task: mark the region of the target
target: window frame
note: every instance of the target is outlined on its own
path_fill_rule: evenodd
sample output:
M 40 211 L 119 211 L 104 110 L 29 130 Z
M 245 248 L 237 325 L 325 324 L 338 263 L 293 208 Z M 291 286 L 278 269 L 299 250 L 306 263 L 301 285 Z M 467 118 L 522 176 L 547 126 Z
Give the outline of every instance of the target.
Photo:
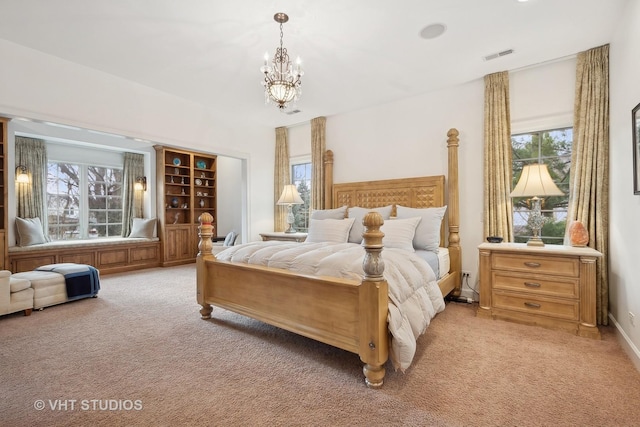
M 311 155 L 290 157 L 289 161 L 290 175 L 290 180 L 291 184 L 296 185 L 296 190 L 298 187 L 293 171 L 295 166 L 304 165 L 309 165 L 310 171 L 310 175 L 308 179 L 309 193 L 308 204 L 300 205 L 294 205 L 293 210 L 296 221 L 294 224 L 294 228 L 300 232 L 307 232 L 308 230 L 312 207 L 311 206 L 311 192 L 313 175 Z M 300 220 L 302 220 L 302 226 L 300 226 Z
M 52 224 L 49 220 L 47 227 L 47 234 L 52 241 L 69 240 L 81 240 L 94 238 L 109 239 L 121 236 L 122 224 L 122 216 L 119 223 L 109 223 L 109 213 L 118 209 L 111 209 L 107 206 L 109 202 L 105 199 L 105 209 L 100 209 L 90 208 L 89 203 L 89 186 L 90 182 L 89 177 L 89 168 L 93 167 L 120 171 L 119 175 L 122 181 L 115 181 L 116 184 L 120 184 L 120 195 L 105 195 L 99 197 L 119 197 L 121 201 L 119 209 L 122 215 L 123 192 L 124 186 L 124 164 L 119 166 L 94 164 L 83 162 L 52 159 L 48 159 L 47 164 L 47 184 L 44 189 L 47 214 L 48 219 L 50 217 L 49 194 L 48 184 L 49 182 L 49 170 L 52 165 L 68 164 L 78 167 L 78 204 L 79 218 L 77 227 L 78 235 L 70 239 L 63 238 L 59 239 L 53 237 L 59 235 L 64 237 L 64 234 L 50 232 L 52 228 L 61 228 L 60 224 Z M 105 217 L 105 222 L 96 224 L 100 227 L 104 227 L 106 235 L 92 236 L 90 230 L 95 226 L 89 223 L 90 211 L 96 211 L 103 212 Z M 120 225 L 120 232 L 113 235 L 108 235 L 109 231 L 109 226 Z
M 563 220 L 565 231 L 568 215 L 568 206 L 570 194 L 571 155 L 573 148 L 573 125 L 561 125 L 539 128 L 535 130 L 520 129 L 510 135 L 512 152 L 512 188 L 514 188 L 519 178 L 523 166 L 528 164 L 541 163 L 546 164 L 555 183 L 566 195 L 553 197 L 561 197 L 565 200 L 563 208 L 545 209 L 544 203 L 541 210 L 543 214 L 547 216 L 551 215 L 554 219 L 553 224 L 562 224 Z M 544 133 L 567 132 L 571 138 L 566 138 L 562 141 L 570 141 L 569 147 L 564 147 L 564 152 L 556 150 L 555 155 L 542 155 Z M 525 158 L 516 158 L 515 153 L 516 148 L 514 144 L 517 137 L 527 135 L 538 135 L 538 155 Z M 517 202 L 527 198 L 512 198 L 512 217 L 514 242 L 526 242 L 531 234 L 516 234 L 516 221 L 518 217 L 524 218 L 526 213 L 531 211 L 531 207 L 524 209 L 521 203 L 518 207 Z M 546 244 L 553 244 L 562 245 L 564 241 L 564 230 L 561 236 L 555 235 L 544 235 L 544 224 L 540 236 Z M 560 180 L 554 177 L 557 168 L 549 167 L 553 160 L 564 162 L 564 175 Z M 528 221 L 524 219 L 524 225 Z M 558 221 L 557 216 L 561 217 Z

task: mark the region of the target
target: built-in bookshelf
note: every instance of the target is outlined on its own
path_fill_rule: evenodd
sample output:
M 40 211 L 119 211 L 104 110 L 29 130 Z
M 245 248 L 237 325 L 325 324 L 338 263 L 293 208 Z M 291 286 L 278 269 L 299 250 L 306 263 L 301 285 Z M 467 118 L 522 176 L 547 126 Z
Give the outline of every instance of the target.
M 199 224 L 198 218 L 202 213 L 207 212 L 214 216 L 213 225 L 216 225 L 217 212 L 216 185 L 216 165 L 217 156 L 169 148 L 161 146 L 155 146 L 156 152 L 158 203 L 158 231 L 163 249 L 163 265 L 179 264 L 194 261 L 197 254 L 197 245 L 198 241 L 197 228 Z

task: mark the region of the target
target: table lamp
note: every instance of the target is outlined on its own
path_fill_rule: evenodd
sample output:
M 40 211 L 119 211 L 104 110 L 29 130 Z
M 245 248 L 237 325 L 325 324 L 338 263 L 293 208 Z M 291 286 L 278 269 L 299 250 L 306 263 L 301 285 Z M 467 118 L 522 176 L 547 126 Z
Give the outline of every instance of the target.
M 555 184 L 552 179 L 545 164 L 531 164 L 524 166 L 518 182 L 516 186 L 509 196 L 514 197 L 530 197 L 532 202 L 531 211 L 529 215 L 528 223 L 532 230 L 533 235 L 526 244 L 529 246 L 545 246 L 540 237 L 540 232 L 545 220 L 541 213 L 541 202 L 540 197 L 555 196 L 560 196 L 564 194 Z
M 277 205 L 287 205 L 287 219 L 288 227 L 285 233 L 295 233 L 296 229 L 292 226 L 295 220 L 294 215 L 292 211 L 292 205 L 297 204 L 304 204 L 303 200 L 300 196 L 295 186 L 296 185 L 288 184 L 290 185 L 285 185 L 282 193 L 278 201 L 277 200 Z

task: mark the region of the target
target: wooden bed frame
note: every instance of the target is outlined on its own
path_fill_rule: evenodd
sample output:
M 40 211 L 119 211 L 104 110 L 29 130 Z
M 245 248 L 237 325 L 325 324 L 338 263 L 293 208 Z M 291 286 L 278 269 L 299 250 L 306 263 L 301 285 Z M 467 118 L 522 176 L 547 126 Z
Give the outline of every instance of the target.
M 212 253 L 213 219 L 209 213 L 201 215 L 200 220 L 197 265 L 197 301 L 202 307 L 200 312 L 203 319 L 210 319 L 213 305 L 244 315 L 339 348 L 358 354 L 362 361 L 366 384 L 373 388 L 382 387 L 389 348 L 389 334 L 387 324 L 388 302 L 388 286 L 382 275 L 384 267 L 381 226 L 383 221 L 379 214 L 372 212 L 364 217 L 365 231 L 363 235 L 366 253 L 363 264 L 365 276 L 361 281 L 303 275 L 284 270 L 217 260 Z M 448 197 L 445 201 L 445 176 L 438 176 L 364 182 L 334 185 L 332 181 L 333 155 L 329 150 L 325 158 L 325 207 L 333 208 L 345 205 L 365 207 L 375 207 L 393 204 L 418 208 L 443 206 L 446 202 L 448 236 L 445 240 L 444 225 L 441 234 L 441 245 L 449 248 L 451 270 L 438 281 L 443 295 L 459 296 L 461 285 L 461 250 L 459 242 L 458 150 L 458 130 L 452 128 L 448 133 Z

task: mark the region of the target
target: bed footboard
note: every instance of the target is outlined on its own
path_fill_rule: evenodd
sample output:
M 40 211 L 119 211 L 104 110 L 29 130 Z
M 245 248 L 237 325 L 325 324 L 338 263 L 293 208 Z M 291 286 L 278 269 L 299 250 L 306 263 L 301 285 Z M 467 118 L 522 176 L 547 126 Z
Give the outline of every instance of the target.
M 202 306 L 200 313 L 203 319 L 209 319 L 214 305 L 273 325 L 333 346 L 358 354 L 364 364 L 363 371 L 367 386 L 374 388 L 382 386 L 385 374 L 384 365 L 388 358 L 389 334 L 387 324 L 388 302 L 388 285 L 383 276 L 384 263 L 381 257 L 383 233 L 379 230 L 384 221 L 378 213 L 372 212 L 365 216 L 363 222 L 365 226 L 364 243 L 366 253 L 363 263 L 365 276 L 361 282 L 331 277 L 316 277 L 296 274 L 285 270 L 216 260 L 211 250 L 212 218 L 209 214 L 201 214 L 199 231 L 200 239 L 197 261 L 197 301 Z

